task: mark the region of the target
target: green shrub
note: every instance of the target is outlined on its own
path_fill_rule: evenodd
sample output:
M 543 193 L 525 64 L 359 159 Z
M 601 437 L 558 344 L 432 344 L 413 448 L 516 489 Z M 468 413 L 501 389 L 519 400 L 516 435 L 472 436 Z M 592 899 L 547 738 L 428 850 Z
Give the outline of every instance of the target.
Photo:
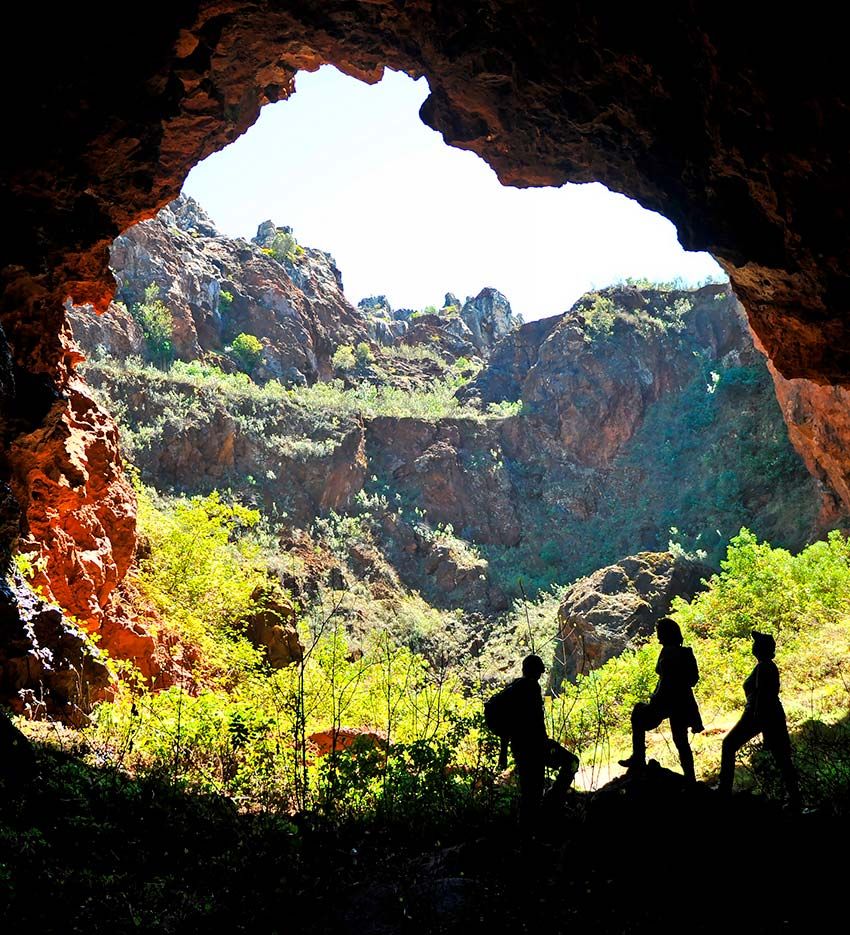
M 145 289 L 143 302 L 132 306 L 131 314 L 141 329 L 150 358 L 157 366 L 164 367 L 173 359 L 173 324 L 171 312 L 159 298 L 159 287 L 152 283 Z
M 263 346 L 261 342 L 256 336 L 241 332 L 234 340 L 231 348 L 231 352 L 244 371 L 250 374 L 259 362 L 263 352 Z
M 139 486 L 137 490 L 139 534 L 149 545 L 149 555 L 140 562 L 133 580 L 136 586 L 154 607 L 165 631 L 170 637 L 183 665 L 194 669 L 209 684 L 231 684 L 260 664 L 260 654 L 240 633 L 241 621 L 254 610 L 253 593 L 266 580 L 258 550 L 247 534 L 259 522 L 259 513 L 235 503 L 227 504 L 216 491 L 205 497 L 160 501 L 149 489 Z
M 359 342 L 354 349 L 354 356 L 357 366 L 362 368 L 370 365 L 374 360 L 374 355 L 368 343 L 364 342 Z
M 340 345 L 335 351 L 332 358 L 332 364 L 335 370 L 342 372 L 348 372 L 354 369 L 357 362 L 355 356 L 354 349 L 349 345 Z
M 263 249 L 264 252 L 281 262 L 295 262 L 307 252 L 298 243 L 295 237 L 292 233 L 285 231 L 278 231 L 272 241 L 269 247 Z
M 599 293 L 590 293 L 582 299 L 576 310 L 585 325 L 585 341 L 591 341 L 594 335 L 603 336 L 608 336 L 612 334 L 616 318 L 617 307 L 612 299 Z
M 221 290 L 219 293 L 219 311 L 221 315 L 228 315 L 231 309 L 234 297 L 232 292 L 225 290 Z

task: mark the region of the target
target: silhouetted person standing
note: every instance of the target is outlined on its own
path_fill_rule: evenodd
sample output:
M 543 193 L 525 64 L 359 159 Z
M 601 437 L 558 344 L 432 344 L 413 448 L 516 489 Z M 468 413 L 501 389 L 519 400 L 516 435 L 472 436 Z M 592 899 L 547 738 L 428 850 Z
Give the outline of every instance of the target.
M 543 797 L 546 766 L 558 769 L 556 779 L 546 798 L 554 804 L 564 797 L 572 782 L 579 765 L 578 757 L 547 736 L 543 702 L 539 681 L 546 667 L 538 655 L 529 655 L 522 661 L 522 678 L 517 679 L 506 689 L 511 699 L 511 727 L 509 735 L 503 739 L 499 762 L 500 769 L 506 766 L 506 743 L 509 738 L 520 786 L 520 821 L 526 827 L 535 822 Z
M 698 668 L 692 649 L 683 646 L 683 638 L 678 624 L 670 618 L 663 618 L 657 622 L 656 633 L 662 648 L 656 667 L 659 680 L 649 702 L 635 704 L 632 714 L 633 751 L 630 758 L 619 761 L 621 765 L 640 770 L 645 764 L 646 752 L 645 732 L 659 726 L 663 720 L 669 719 L 673 739 L 685 778 L 691 782 L 695 781 L 694 761 L 688 738 L 688 727 L 695 733 L 702 731 L 703 727 L 693 688 L 699 680 Z
M 752 630 L 752 654 L 757 658 L 757 664 L 743 684 L 746 701 L 745 709 L 740 719 L 723 740 L 719 790 L 727 794 L 732 792 L 736 753 L 746 743 L 761 733 L 766 747 L 770 750 L 775 759 L 783 777 L 792 807 L 799 808 L 800 800 L 797 774 L 792 761 L 790 739 L 784 710 L 779 697 L 780 680 L 778 668 L 773 660 L 775 655 L 775 640 L 773 636 Z

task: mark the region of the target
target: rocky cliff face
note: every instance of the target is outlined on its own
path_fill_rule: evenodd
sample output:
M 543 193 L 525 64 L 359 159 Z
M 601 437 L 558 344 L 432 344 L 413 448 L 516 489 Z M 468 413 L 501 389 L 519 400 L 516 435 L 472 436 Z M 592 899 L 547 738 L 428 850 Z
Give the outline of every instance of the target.
M 145 343 L 139 327 L 127 310 L 145 302 L 145 289 L 156 285 L 159 297 L 171 314 L 174 352 L 179 359 L 192 360 L 224 350 L 241 332 L 259 338 L 263 349 L 252 372 L 258 382 L 274 378 L 287 383 L 310 382 L 331 372 L 330 359 L 337 346 L 369 339 L 364 316 L 343 297 L 341 276 L 331 257 L 322 251 L 302 248 L 291 238 L 291 253 L 285 253 L 286 245 L 275 247 L 277 235 L 292 233 L 265 221 L 253 243 L 223 237 L 195 200 L 181 196 L 151 220 L 135 226 L 114 242 L 109 259 L 117 281 L 116 300 L 102 317 L 95 317 L 89 308 L 69 308 L 69 319 L 76 338 L 91 350 L 99 346 L 114 357 L 145 353 Z
M 556 658 L 560 676 L 574 681 L 578 674 L 586 674 L 640 641 L 652 636 L 658 621 L 668 614 L 676 596 L 689 602 L 704 586 L 702 582 L 710 576 L 711 568 L 670 553 L 645 552 L 621 560 L 578 581 L 565 592 L 558 613 L 559 641 Z
M 443 352 L 455 358 L 462 356 L 474 356 L 489 357 L 501 339 L 515 330 L 521 322 L 513 312 L 507 298 L 494 288 L 486 287 L 476 296 L 467 298 L 463 303 L 451 293 L 446 293 L 443 306 L 439 310 L 434 307 L 429 310 L 393 309 L 384 295 L 369 297 L 360 301 L 357 306 L 366 316 L 371 337 L 382 344 L 393 345 L 400 341 L 409 344 L 438 344 Z
M 307 528 L 317 515 L 362 511 L 362 502 L 384 497 L 389 509 L 405 508 L 389 525 L 377 518 L 384 553 L 406 582 L 448 606 L 500 607 L 520 576 L 533 587 L 583 574 L 637 549 L 664 549 L 671 536 L 717 561 L 727 538 L 745 523 L 776 542 L 795 547 L 840 515 L 821 484 L 809 477 L 789 446 L 763 358 L 755 348 L 743 312 L 727 287 L 715 285 L 696 290 L 623 286 L 587 294 L 566 314 L 518 327 L 507 300 L 489 288 L 462 304 L 449 293 L 441 310 L 393 310 L 382 296 L 346 308 L 354 329 L 323 332 L 326 347 L 369 334 L 377 357 L 344 373 L 330 396 L 287 395 L 274 387 L 237 389 L 204 370 L 165 372 L 99 361 L 88 366 L 87 377 L 122 415 L 127 452 L 155 487 L 197 493 L 228 486 L 291 528 Z M 290 320 L 289 308 L 313 309 L 308 324 L 342 301 L 338 274 L 320 250 L 305 251 L 300 261 L 268 258 L 260 246 L 292 232 L 262 224 L 256 247 L 219 237 L 197 206 L 185 201 L 125 236 L 116 275 L 131 306 L 151 280 L 158 282 L 179 331 L 193 335 L 185 354 L 233 370 L 223 335 L 249 325 L 232 310 L 251 287 L 255 305 L 275 290 L 289 299 L 260 306 L 274 319 L 271 333 Z M 370 392 L 401 389 L 414 398 L 451 375 L 466 408 L 462 415 L 436 417 L 371 412 L 364 402 Z M 420 524 L 452 528 L 454 538 L 471 546 L 465 554 L 442 555 Z M 120 360 L 128 328 L 120 308 L 97 322 L 118 332 L 108 343 Z M 74 333 L 92 351 L 91 313 L 71 310 Z M 487 363 L 470 383 L 451 367 L 466 354 Z M 235 295 L 226 315 L 204 304 L 216 286 Z M 262 289 L 254 278 L 258 256 L 274 276 Z M 175 209 L 196 234 L 187 236 L 172 221 Z M 302 346 L 279 338 L 276 353 Z M 312 256 L 327 275 L 310 274 Z M 522 404 L 518 414 L 497 404 Z M 255 322 L 252 333 L 271 344 Z M 319 373 L 299 371 L 304 383 Z M 208 286 L 198 289 L 200 268 Z M 209 245 L 213 258 L 198 256 Z

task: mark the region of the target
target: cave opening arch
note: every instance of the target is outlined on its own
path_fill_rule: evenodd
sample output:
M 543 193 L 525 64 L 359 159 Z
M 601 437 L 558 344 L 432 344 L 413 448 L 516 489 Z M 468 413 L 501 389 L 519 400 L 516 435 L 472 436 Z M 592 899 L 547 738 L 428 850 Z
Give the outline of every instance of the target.
M 106 600 L 128 561 L 128 543 L 112 554 L 130 524 L 120 491 L 124 483 L 106 424 L 99 421 L 73 375 L 74 357 L 63 341 L 63 302 L 67 296 L 103 308 L 112 295 L 107 246 L 117 234 L 173 199 L 192 165 L 239 134 L 255 120 L 262 104 L 289 95 L 295 71 L 331 64 L 362 80 L 376 81 L 385 67 L 427 77 L 432 91 L 420 114 L 450 144 L 481 154 L 505 184 L 528 186 L 597 180 L 672 219 L 686 248 L 712 252 L 727 272 L 771 361 L 785 378 L 804 381 L 814 414 L 799 429 L 815 467 L 841 492 L 847 479 L 840 454 L 850 351 L 845 310 L 849 287 L 845 215 L 850 196 L 839 158 L 846 131 L 846 85 L 827 37 L 804 25 L 775 23 L 766 38 L 755 12 L 727 21 L 706 2 L 671 10 L 660 25 L 637 10 L 590 16 L 581 4 L 513 4 L 492 0 L 472 10 L 463 5 L 368 3 L 195 3 L 142 23 L 115 48 L 99 10 L 63 11 L 46 23 L 28 23 L 39 45 L 21 41 L 4 62 L 11 86 L 26 86 L 30 93 L 13 97 L 8 120 L 21 129 L 19 144 L 5 152 L 2 202 L 8 227 L 0 315 L 7 347 L 0 390 L 4 443 L 3 536 L 8 545 L 22 524 L 45 537 L 59 530 L 69 550 L 85 539 L 98 559 L 78 568 L 94 602 Z M 101 456 L 92 472 L 82 470 L 70 440 L 78 430 L 88 434 Z M 78 52 L 74 70 L 66 69 L 67 49 Z M 759 47 L 740 38 L 752 33 L 765 37 Z M 832 447 L 812 442 L 833 433 Z

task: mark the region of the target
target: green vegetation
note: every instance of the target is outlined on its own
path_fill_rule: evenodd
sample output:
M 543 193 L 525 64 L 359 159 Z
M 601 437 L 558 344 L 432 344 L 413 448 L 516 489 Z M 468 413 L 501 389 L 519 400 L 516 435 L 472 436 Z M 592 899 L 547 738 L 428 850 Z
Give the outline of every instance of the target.
M 374 361 L 374 355 L 368 343 L 364 342 L 359 342 L 354 349 L 354 356 L 357 366 L 362 368 L 367 367 Z
M 429 315 L 436 316 L 440 314 L 435 305 L 428 305 L 421 309 L 413 312 L 410 317 L 412 320 Z
M 233 293 L 222 289 L 219 293 L 219 301 L 218 305 L 219 311 L 222 316 L 225 316 L 229 314 L 231 310 L 234 298 Z
M 613 333 L 617 308 L 615 302 L 609 297 L 595 292 L 586 294 L 576 307 L 576 311 L 583 320 L 586 328 L 586 340 L 591 341 L 594 335 L 609 336 Z
M 262 248 L 263 252 L 273 257 L 281 262 L 295 262 L 303 256 L 306 251 L 298 243 L 294 235 L 290 232 L 281 230 L 276 233 L 269 247 Z
M 241 623 L 255 608 L 254 594 L 266 581 L 259 549 L 248 533 L 259 523 L 259 513 L 235 503 L 226 504 L 218 493 L 167 504 L 141 485 L 137 485 L 139 531 L 150 552 L 139 564 L 133 580 L 144 600 L 152 607 L 161 623 L 161 636 L 181 666 L 191 666 L 194 677 L 205 684 L 229 686 L 259 665 L 260 656 L 241 631 Z
M 624 324 L 643 337 L 651 337 L 655 333 L 678 332 L 684 330 L 686 317 L 693 307 L 693 301 L 685 294 L 673 297 L 668 294 L 673 291 L 672 284 L 644 284 L 640 281 L 628 281 L 628 285 L 634 285 L 642 290 L 647 290 L 643 303 L 632 307 L 618 305 L 613 296 L 618 287 L 612 287 L 601 292 L 592 292 L 585 295 L 575 307 L 575 312 L 582 319 L 585 329 L 584 338 L 587 343 L 611 337 L 618 321 Z
M 172 313 L 159 297 L 159 287 L 153 283 L 144 290 L 144 302 L 132 305 L 131 314 L 141 329 L 149 355 L 154 364 L 162 368 L 166 367 L 174 357 Z
M 483 807 L 495 795 L 494 740 L 481 728 L 481 700 L 499 683 L 516 674 L 518 661 L 529 651 L 541 653 L 551 667 L 557 646 L 555 616 L 563 593 L 558 589 L 518 603 L 485 637 L 482 650 L 471 659 L 466 648 L 470 634 L 457 614 L 436 612 L 417 595 L 376 598 L 366 583 L 351 577 L 344 589 L 321 588 L 295 619 L 304 657 L 284 669 L 272 670 L 245 636 L 240 623 L 254 609 L 257 587 L 269 582 L 255 513 L 216 497 L 166 503 L 140 489 L 140 523 L 151 552 L 133 581 L 144 606 L 155 608 L 175 657 L 195 686 L 151 692 L 128 680 L 115 700 L 97 707 L 83 738 L 98 759 L 196 791 L 228 796 L 273 811 L 312 810 L 342 820 L 443 822 L 446 810 L 457 815 Z M 710 587 L 689 605 L 679 600 L 673 609 L 703 673 L 697 692 L 708 731 L 693 740 L 702 777 L 716 769 L 720 749 L 716 728 L 729 728 L 743 707 L 741 683 L 753 665 L 748 634 L 752 627 L 776 632 L 785 701 L 807 800 L 839 809 L 850 807 L 850 733 L 845 720 L 850 700 L 845 663 L 850 634 L 850 542 L 838 533 L 793 555 L 740 530 Z M 658 646 L 653 639 L 551 694 L 546 705 L 549 732 L 580 755 L 590 777 L 600 773 L 628 747 L 630 708 L 652 691 Z M 333 515 L 313 531 L 344 566 L 351 544 L 374 545 L 363 519 Z M 739 772 L 739 783 L 778 792 L 771 761 L 750 745 L 751 760 Z M 664 731 L 650 736 L 650 753 L 666 765 L 676 765 Z M 452 539 L 453 532 L 445 527 L 434 536 Z
M 243 408 L 250 408 L 250 418 L 258 432 L 266 432 L 270 423 L 279 424 L 285 413 L 311 415 L 317 418 L 319 425 L 357 416 L 367 417 L 388 416 L 429 419 L 448 417 L 482 420 L 504 417 L 503 412 L 513 414 L 518 404 L 496 404 L 485 413 L 474 403 L 462 403 L 455 396 L 456 390 L 470 380 L 470 371 L 461 372 L 455 364 L 442 379 L 435 380 L 421 389 L 407 389 L 390 385 L 376 385 L 366 382 L 347 388 L 340 379 L 308 386 L 286 388 L 274 379 L 261 386 L 252 382 L 245 373 L 227 374 L 216 367 L 202 362 L 174 362 L 167 371 L 149 367 L 137 359 L 128 358 L 119 364 L 108 359 L 89 361 L 86 369 L 93 383 L 101 385 L 111 399 L 107 403 L 121 423 L 131 450 L 144 443 L 145 437 L 161 430 L 162 425 L 155 422 L 137 422 L 138 414 L 131 415 L 120 404 L 122 388 L 137 380 L 148 386 L 151 397 L 173 410 L 162 418 L 198 418 L 203 411 L 204 400 L 223 400 L 238 418 Z
M 801 770 L 805 798 L 844 811 L 850 806 L 850 725 L 846 722 L 850 697 L 846 669 L 846 651 L 850 641 L 850 542 L 837 532 L 794 555 L 760 541 L 745 528 L 731 541 L 721 572 L 711 578 L 708 589 L 689 604 L 677 600 L 673 611 L 700 664 L 701 679 L 696 691 L 708 732 L 693 739 L 699 770 L 705 775 L 718 767 L 720 747 L 712 728 L 728 729 L 739 716 L 744 700 L 741 684 L 754 665 L 749 634 L 753 627 L 777 634 L 777 662 L 782 676 L 782 696 L 795 740 L 797 765 Z M 593 736 L 606 738 L 593 757 L 600 765 L 627 748 L 630 706 L 652 689 L 658 647 L 654 640 L 563 688 L 563 694 L 553 702 L 550 715 L 553 727 L 578 746 Z M 780 786 L 770 757 L 761 756 L 754 742 L 750 767 L 741 771 L 737 781 L 746 786 L 757 785 L 777 793 Z M 652 754 L 672 766 L 676 758 L 659 735 Z
M 231 352 L 244 371 L 251 374 L 263 355 L 263 344 L 255 335 L 240 333 L 234 340 L 231 347 Z
M 356 361 L 353 348 L 349 345 L 340 345 L 333 354 L 332 359 L 332 365 L 336 371 L 347 372 L 353 370 L 356 365 Z

